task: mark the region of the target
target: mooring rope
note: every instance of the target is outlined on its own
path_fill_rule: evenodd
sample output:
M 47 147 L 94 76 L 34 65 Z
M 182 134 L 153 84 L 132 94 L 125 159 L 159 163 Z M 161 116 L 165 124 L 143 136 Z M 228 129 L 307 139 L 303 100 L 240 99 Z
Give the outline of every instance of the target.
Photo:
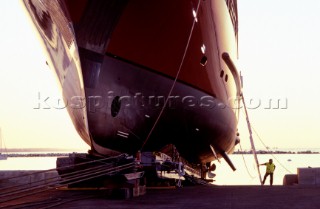
M 105 168 L 97 170 L 88 174 L 78 175 L 68 179 L 55 182 L 54 182 L 26 190 L 22 190 L 21 192 L 17 193 L 16 192 L 14 196 L 13 197 L 11 193 L 9 198 L 0 200 L 0 203 L 6 202 L 24 197 L 29 196 L 54 189 L 59 188 L 73 184 L 78 183 L 95 178 L 113 174 L 127 169 L 132 168 L 135 166 L 135 162 L 131 162 L 123 165 L 106 169 Z M 8 195 L 4 195 L 2 196 L 6 196 Z
M 273 153 L 269 152 L 268 154 L 269 154 L 278 162 L 281 167 L 291 174 L 294 174 L 284 166 L 277 158 Z M 254 128 L 253 126 L 252 128 L 260 141 L 264 147 L 268 150 L 270 150 L 268 146 L 266 146 L 266 145 L 261 138 L 257 132 Z
M 251 178 L 252 179 L 256 178 L 255 177 L 254 175 L 253 177 L 249 170 L 245 159 L 244 156 L 242 147 L 240 143 L 239 144 L 240 148 L 242 157 L 243 160 L 246 168 L 246 170 L 248 174 Z
M 106 176 L 110 176 L 124 170 L 133 168 L 136 166 L 136 162 L 131 162 L 121 165 L 117 165 L 118 161 L 126 155 L 122 155 L 117 156 L 119 160 L 113 162 L 105 163 L 93 167 L 67 173 L 58 176 L 29 183 L 22 184 L 5 188 L 2 188 L 0 195 L 0 203 L 6 202 L 28 196 L 40 193 L 46 191 L 65 186 L 72 184 L 78 183 L 99 177 Z M 100 163 L 106 160 L 109 160 L 114 158 L 117 159 L 116 157 L 110 157 L 102 159 L 96 160 L 92 160 L 88 162 L 80 163 L 71 166 L 76 167 L 80 165 L 83 165 L 91 163 Z M 68 168 L 71 167 L 70 165 L 68 166 L 60 167 L 56 169 Z M 18 176 L 14 177 L 6 179 L 18 178 Z M 49 169 L 48 171 L 57 170 L 55 169 Z M 32 173 L 27 175 L 19 175 L 24 176 L 32 175 Z M 38 174 L 39 172 L 33 172 L 33 174 Z M 42 170 L 41 173 L 47 172 Z
M 255 147 L 253 138 L 252 133 L 251 125 L 250 122 L 249 117 L 246 106 L 245 101 L 243 94 L 243 93 L 241 94 L 243 105 L 244 105 L 244 109 L 245 111 L 247 124 L 250 137 L 250 141 L 252 150 L 256 164 L 257 170 L 258 172 L 261 185 L 263 184 L 262 180 L 261 175 L 259 164 L 259 162 L 257 156 Z
M 196 14 L 197 16 L 200 5 L 201 0 L 199 0 L 198 3 L 197 8 L 195 12 L 195 16 L 193 22 L 189 35 L 187 43 L 185 49 L 184 48 L 184 53 L 180 63 L 179 67 L 172 85 L 164 104 L 157 118 L 147 136 L 145 140 L 142 145 L 140 150 L 142 150 L 145 145 L 149 139 L 159 121 L 166 107 L 170 97 L 172 93 L 179 76 L 185 59 L 189 46 L 191 39 L 193 33 L 194 27 L 197 21 L 196 18 Z

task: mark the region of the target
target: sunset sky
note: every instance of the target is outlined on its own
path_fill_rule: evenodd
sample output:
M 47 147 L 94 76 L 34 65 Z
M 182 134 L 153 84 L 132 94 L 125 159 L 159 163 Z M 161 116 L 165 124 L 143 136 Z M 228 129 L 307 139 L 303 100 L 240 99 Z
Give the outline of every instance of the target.
M 283 0 L 279 1 L 273 0 L 238 0 L 239 14 L 239 54 L 238 67 L 244 78 L 244 93 L 248 106 L 251 123 L 265 144 L 271 148 L 320 148 L 320 138 L 318 132 L 320 128 L 320 101 L 318 93 L 320 89 L 320 23 L 320 0 Z M 48 109 L 50 110 L 38 109 L 38 94 L 44 97 L 49 96 L 53 100 L 61 97 L 54 74 L 45 63 L 46 59 L 39 41 L 19 0 L 3 0 L 0 9 L 0 61 L 0 125 L 7 148 L 36 147 L 78 148 L 85 150 L 89 147 L 82 141 L 76 132 L 65 110 Z M 241 145 L 246 149 L 250 147 L 245 118 L 242 113 L 240 120 Z M 263 148 L 255 134 L 256 148 Z M 280 106 L 276 107 L 278 99 Z M 274 101 L 270 107 L 270 100 Z
M 261 107 L 249 110 L 252 125 L 268 147 L 275 147 L 320 148 L 319 136 L 320 114 L 320 99 L 318 93 L 320 86 L 319 78 L 320 72 L 320 64 L 319 60 L 320 54 L 320 1 L 314 0 L 301 1 L 297 0 L 263 0 L 259 1 L 247 0 L 238 0 L 240 32 L 239 55 L 239 68 L 244 76 L 244 92 L 246 100 L 261 101 Z M 279 99 L 283 102 L 287 101 L 287 109 L 269 109 L 269 99 Z M 256 135 L 257 146 L 261 145 Z M 242 142 L 248 142 L 247 138 L 242 138 Z M 245 135 L 246 131 L 242 131 L 242 135 Z
M 4 0 L 1 5 L 0 10 L 0 26 L 1 30 L 0 47 L 1 66 L 0 71 L 0 93 L 1 97 L 0 110 L 0 123 L 7 148 L 15 147 L 70 148 L 75 148 L 87 150 L 88 146 L 83 142 L 76 132 L 68 115 L 65 109 L 60 110 L 54 109 L 37 109 L 39 102 L 38 95 L 40 92 L 41 98 L 50 97 L 50 102 L 56 101 L 61 96 L 56 79 L 53 73 L 45 63 L 46 59 L 38 38 L 24 9 L 20 0 Z

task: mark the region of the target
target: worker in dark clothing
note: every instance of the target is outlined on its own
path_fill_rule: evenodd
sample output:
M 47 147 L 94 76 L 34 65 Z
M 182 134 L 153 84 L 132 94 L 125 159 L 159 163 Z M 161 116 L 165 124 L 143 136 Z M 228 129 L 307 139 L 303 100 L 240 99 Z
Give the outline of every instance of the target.
M 276 167 L 273 163 L 273 160 L 271 159 L 269 159 L 269 162 L 262 164 L 259 165 L 265 165 L 266 167 L 266 172 L 264 176 L 263 182 L 262 182 L 264 186 L 265 181 L 268 175 L 269 176 L 270 174 L 270 184 L 272 187 L 273 181 L 273 174 Z

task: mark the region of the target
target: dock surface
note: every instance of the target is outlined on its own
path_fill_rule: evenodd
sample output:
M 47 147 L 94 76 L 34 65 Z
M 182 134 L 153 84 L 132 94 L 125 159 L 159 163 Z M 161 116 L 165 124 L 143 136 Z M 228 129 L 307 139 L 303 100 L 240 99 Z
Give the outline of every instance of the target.
M 225 186 L 211 186 L 194 186 L 172 189 L 148 189 L 146 195 L 127 199 L 110 199 L 105 190 L 79 190 L 73 191 L 53 190 L 3 203 L 0 203 L 0 208 L 89 208 L 95 209 L 102 208 L 122 209 L 129 208 L 148 208 L 156 209 L 164 208 L 168 209 L 187 208 L 216 209 L 214 208 L 233 209 L 319 209 L 320 205 L 320 186 Z

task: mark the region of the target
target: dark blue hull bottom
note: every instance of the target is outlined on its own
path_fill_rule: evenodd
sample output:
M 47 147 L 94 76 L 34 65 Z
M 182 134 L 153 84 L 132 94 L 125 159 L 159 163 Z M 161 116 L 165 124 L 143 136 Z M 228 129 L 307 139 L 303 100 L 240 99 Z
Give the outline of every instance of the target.
M 219 152 L 231 152 L 235 144 L 236 132 L 236 121 L 234 110 L 218 99 L 181 82 L 174 83 L 174 79 L 145 68 L 111 56 L 103 56 L 81 49 L 80 54 L 84 78 L 89 129 L 94 143 L 111 150 L 133 154 L 139 150 L 146 151 L 157 151 L 169 144 L 174 144 L 182 156 L 190 162 L 196 163 L 203 162 L 208 162 L 214 159 L 210 145 L 214 148 L 219 157 Z M 167 105 L 161 115 L 161 110 L 168 98 Z M 174 84 L 173 90 L 168 99 L 169 91 Z M 155 124 L 154 131 L 150 131 Z M 161 117 L 157 122 L 160 113 Z

